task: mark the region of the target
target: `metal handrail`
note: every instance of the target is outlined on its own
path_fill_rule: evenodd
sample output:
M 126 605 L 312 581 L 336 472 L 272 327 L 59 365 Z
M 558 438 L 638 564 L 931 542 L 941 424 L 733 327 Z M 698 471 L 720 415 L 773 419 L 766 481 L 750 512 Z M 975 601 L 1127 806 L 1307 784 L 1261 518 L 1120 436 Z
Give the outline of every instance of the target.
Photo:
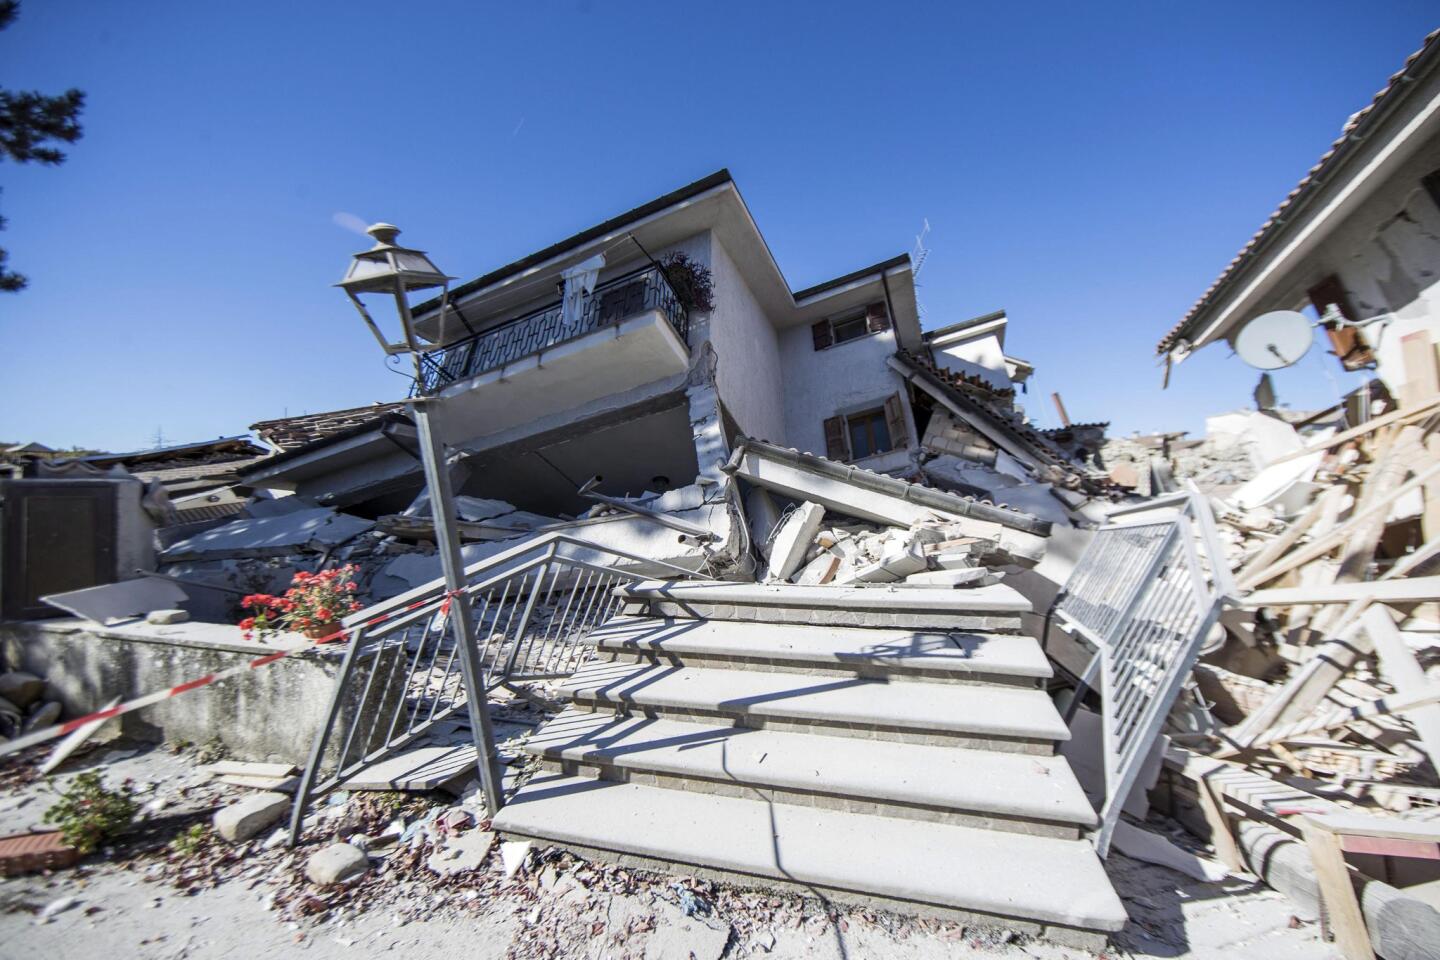
M 1207 499 L 1194 488 L 1186 494 L 1147 505 L 1178 508 L 1167 515 L 1104 525 L 1086 547 L 1057 600 L 1053 610 L 1065 629 L 1081 635 L 1098 649 L 1076 691 L 1076 703 L 1099 676 L 1102 699 L 1103 753 L 1106 789 L 1099 825 L 1092 838 L 1099 855 L 1106 856 L 1119 815 L 1148 754 L 1196 661 L 1225 601 L 1234 595 L 1228 569 L 1216 535 Z
M 653 263 L 598 285 L 585 297 L 579 318 L 566 323 L 562 301 L 554 302 L 445 346 L 442 351 L 422 356 L 423 378 L 413 386 L 412 395 L 431 394 L 445 385 L 492 370 L 653 309 L 661 310 L 678 336 L 688 343 L 689 331 L 688 312 L 675 293 L 662 267 Z
M 583 663 L 588 632 L 614 615 L 623 601 L 614 592 L 619 585 L 648 579 L 660 571 L 688 578 L 701 575 L 695 570 L 591 542 L 559 530 L 537 535 L 464 569 L 464 588 L 452 596 L 443 577 L 347 617 L 342 623 L 349 637 L 324 722 L 315 737 L 292 812 L 290 842 L 298 842 L 306 810 L 314 796 L 335 787 L 365 767 L 397 753 L 470 706 L 453 625 L 452 604 L 467 604 L 473 626 L 473 652 L 481 701 L 499 685 L 563 677 Z M 474 730 L 482 756 L 492 756 L 495 748 Z M 635 565 L 635 570 L 616 566 L 622 562 Z

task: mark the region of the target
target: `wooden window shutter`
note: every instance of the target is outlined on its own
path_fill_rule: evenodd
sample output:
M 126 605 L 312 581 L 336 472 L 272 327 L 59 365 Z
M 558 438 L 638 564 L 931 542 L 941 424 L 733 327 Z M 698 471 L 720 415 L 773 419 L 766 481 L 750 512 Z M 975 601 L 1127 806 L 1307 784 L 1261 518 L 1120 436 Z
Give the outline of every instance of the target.
M 908 446 L 908 433 L 903 404 L 899 394 L 893 394 L 885 400 L 884 407 L 886 422 L 890 437 L 892 449 L 901 449 Z
M 866 309 L 867 328 L 870 333 L 880 332 L 890 329 L 890 319 L 884 302 L 877 302 L 868 305 Z
M 1340 360 L 1344 369 L 1351 371 L 1361 369 L 1375 362 L 1369 346 L 1358 329 L 1350 327 L 1327 327 L 1326 331 L 1334 352 Z M 1323 316 L 1327 308 L 1333 304 L 1344 318 L 1353 321 L 1359 318 L 1337 275 L 1331 275 L 1307 291 L 1307 295 L 1317 312 Z
M 814 350 L 818 351 L 830 347 L 833 343 L 833 333 L 828 320 L 822 320 L 812 325 L 812 335 Z
M 835 416 L 824 420 L 824 428 L 826 447 L 826 457 L 832 460 L 845 461 L 850 460 L 846 434 L 845 419 L 841 416 Z

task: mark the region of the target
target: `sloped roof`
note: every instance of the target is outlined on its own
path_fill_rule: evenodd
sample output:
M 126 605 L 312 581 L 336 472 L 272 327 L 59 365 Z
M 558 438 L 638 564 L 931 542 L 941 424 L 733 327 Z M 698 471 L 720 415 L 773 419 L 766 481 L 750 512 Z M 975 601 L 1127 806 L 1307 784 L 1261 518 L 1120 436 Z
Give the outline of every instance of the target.
M 249 428 L 263 439 L 284 451 L 294 450 L 319 440 L 327 439 L 335 435 L 375 421 L 389 414 L 402 410 L 406 405 L 401 402 L 391 402 L 257 422 Z
M 1385 112 L 1382 108 L 1401 99 L 1419 68 L 1420 61 L 1440 49 L 1440 28 L 1426 36 L 1420 48 L 1409 56 L 1401 69 L 1392 75 L 1386 85 L 1374 95 L 1370 103 L 1349 117 L 1337 139 L 1287 196 L 1178 323 L 1157 343 L 1156 352 L 1163 355 L 1187 333 L 1193 322 L 1236 277 L 1240 269 L 1279 233 L 1282 227 L 1289 222 L 1288 213 L 1331 179 L 1331 175 L 1367 138 L 1368 131 Z

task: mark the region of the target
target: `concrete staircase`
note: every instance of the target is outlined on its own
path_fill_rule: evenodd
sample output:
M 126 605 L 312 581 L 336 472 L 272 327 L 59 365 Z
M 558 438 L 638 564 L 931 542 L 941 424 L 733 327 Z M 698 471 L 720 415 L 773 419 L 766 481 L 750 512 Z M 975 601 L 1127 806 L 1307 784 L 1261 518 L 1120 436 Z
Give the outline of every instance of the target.
M 1037 643 L 1017 632 L 1028 602 L 1004 585 L 968 590 L 846 588 L 654 582 L 625 588 L 626 611 L 590 634 L 598 656 L 565 683 L 571 707 L 532 736 L 526 750 L 542 758 L 542 768 L 497 816 L 493 827 L 506 835 L 561 845 L 596 858 L 768 886 L 898 911 L 992 922 L 1097 950 L 1127 917 L 1083 831 L 1094 825 L 1096 815 L 1055 745 L 1069 734 L 1042 687 L 1052 670 Z

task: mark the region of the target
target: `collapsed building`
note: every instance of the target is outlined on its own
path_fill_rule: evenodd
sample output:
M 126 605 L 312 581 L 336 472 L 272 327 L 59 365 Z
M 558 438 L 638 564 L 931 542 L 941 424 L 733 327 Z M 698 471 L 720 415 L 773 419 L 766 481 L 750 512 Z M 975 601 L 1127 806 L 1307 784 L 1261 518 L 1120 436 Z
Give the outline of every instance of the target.
M 490 763 L 473 694 L 530 696 L 546 704 L 547 722 L 512 753 L 503 807 L 480 811 L 499 834 L 663 870 L 699 871 L 910 912 L 984 921 L 1098 947 L 1128 919 L 1100 860 L 1110 846 L 1210 874 L 1212 866 L 1138 827 L 1153 800 L 1211 837 L 1227 869 L 1264 875 L 1298 827 L 1266 806 L 1253 780 L 1212 781 L 1236 691 L 1256 692 L 1277 632 L 1304 628 L 1302 614 L 1279 626 L 1242 603 L 1246 572 L 1283 562 L 1288 547 L 1338 543 L 1339 505 L 1317 525 L 1305 510 L 1330 485 L 1374 475 L 1382 458 L 1332 459 L 1354 425 L 1350 407 L 1291 422 L 1271 407 L 1216 420 L 1203 456 L 1178 435 L 1108 443 L 1101 421 L 1038 430 L 1019 402 L 1033 367 L 1007 351 L 1004 311 L 922 331 L 910 258 L 904 254 L 798 291 L 788 285 L 728 172 L 721 171 L 493 271 L 413 308 L 428 345 L 411 397 L 425 397 L 443 440 L 476 635 L 474 651 L 455 644 L 414 416 L 405 399 L 252 424 L 259 445 L 207 449 L 192 465 L 134 456 L 31 465 L 2 487 L 6 524 L 0 578 L 17 596 L 0 630 L 6 664 L 50 683 L 4 717 L 12 734 L 126 698 L 273 658 L 276 643 L 300 649 L 223 697 L 172 698 L 128 718 L 130 735 L 221 739 L 237 757 L 305 765 L 299 780 L 245 783 L 295 793 L 270 802 L 296 842 L 317 835 L 309 805 L 329 790 L 449 788 L 476 804 L 476 769 Z M 298 574 L 353 566 L 363 610 L 346 620 L 339 649 L 237 636 L 246 595 L 279 592 Z M 1387 909 L 1424 932 L 1440 926 L 1394 886 L 1360 880 L 1373 935 L 1398 957 Z M 57 542 L 96 562 L 46 566 Z M 1314 877 L 1286 890 L 1315 905 Z M 1287 785 L 1290 802 L 1319 804 L 1315 793 Z M 283 711 L 286 725 L 246 722 Z

